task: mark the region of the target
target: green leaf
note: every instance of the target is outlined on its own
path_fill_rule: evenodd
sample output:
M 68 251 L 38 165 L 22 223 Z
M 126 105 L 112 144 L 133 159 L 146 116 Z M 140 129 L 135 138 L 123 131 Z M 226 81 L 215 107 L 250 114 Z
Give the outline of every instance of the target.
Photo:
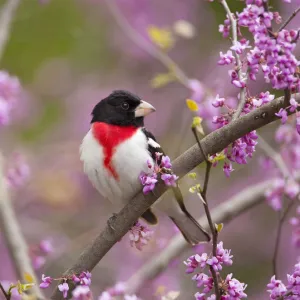
M 209 156 L 208 155 L 208 160 L 212 163 L 213 163 L 224 160 L 226 157 L 224 153 L 224 151 L 223 151 L 219 153 L 216 153 L 216 156 L 212 158 Z
M 195 180 L 197 177 L 197 175 L 194 171 L 193 173 L 189 173 L 188 176 L 190 178 Z
M 193 118 L 192 127 L 192 128 L 196 128 L 196 129 L 201 135 L 205 135 L 204 130 L 202 124 L 203 119 L 201 117 L 197 116 Z
M 175 39 L 171 31 L 165 28 L 160 28 L 156 26 L 150 25 L 147 30 L 149 37 L 153 43 L 157 45 L 159 47 L 164 50 L 167 50 L 173 47 L 175 42 Z
M 223 223 L 219 223 L 221 224 L 215 224 L 215 227 L 218 233 L 220 233 L 223 228 Z
M 190 110 L 195 112 L 198 111 L 198 105 L 194 100 L 190 99 L 186 99 L 186 102 L 187 106 Z
M 200 184 L 195 184 L 197 185 L 192 186 L 189 190 L 190 193 L 194 193 L 199 192 L 201 191 L 201 187 Z

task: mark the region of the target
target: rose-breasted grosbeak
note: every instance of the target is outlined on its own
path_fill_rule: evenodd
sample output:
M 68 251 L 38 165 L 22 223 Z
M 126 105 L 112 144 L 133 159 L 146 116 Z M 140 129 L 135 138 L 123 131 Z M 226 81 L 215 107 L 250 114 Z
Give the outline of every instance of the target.
M 83 139 L 80 150 L 85 172 L 94 186 L 104 197 L 109 199 L 119 210 L 133 197 L 141 186 L 139 178 L 141 172 L 149 172 L 148 165 L 150 160 L 154 164 L 157 152 L 163 153 L 162 149 L 150 132 L 145 129 L 144 124 L 144 117 L 154 111 L 154 107 L 137 96 L 129 92 L 121 90 L 117 90 L 101 101 L 95 106 L 92 112 L 91 128 Z M 193 245 L 203 241 L 209 241 L 210 237 L 197 222 L 188 212 L 185 207 L 180 190 L 178 186 L 173 189 L 175 198 L 171 199 L 164 199 L 155 203 L 155 207 L 165 212 L 172 220 L 180 230 L 187 241 Z M 142 216 L 149 224 L 157 224 L 157 218 L 150 208 Z

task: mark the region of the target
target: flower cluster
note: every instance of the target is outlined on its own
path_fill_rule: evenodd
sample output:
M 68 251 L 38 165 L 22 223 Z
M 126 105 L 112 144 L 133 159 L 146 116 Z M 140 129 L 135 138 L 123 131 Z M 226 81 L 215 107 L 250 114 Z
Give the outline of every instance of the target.
M 30 254 L 32 261 L 33 267 L 37 270 L 41 268 L 45 263 L 46 261 L 46 257 L 53 252 L 53 248 L 51 240 L 47 239 L 43 239 L 38 245 L 31 245 L 30 248 Z
M 140 175 L 140 180 L 143 186 L 143 190 L 144 194 L 147 194 L 153 190 L 158 180 L 158 175 L 160 175 L 160 177 L 164 182 L 167 186 L 176 186 L 176 181 L 179 177 L 174 174 L 173 175 L 172 169 L 171 171 L 172 165 L 170 159 L 168 156 L 163 156 L 163 154 L 158 152 L 156 152 L 156 157 L 155 161 L 151 160 L 148 160 L 147 163 L 148 171 L 146 172 L 142 172 Z
M 220 160 L 228 159 L 224 162 L 223 169 L 226 176 L 229 177 L 231 172 L 234 170 L 232 166 L 232 162 L 240 164 L 247 164 L 247 159 L 252 157 L 256 146 L 258 137 L 255 130 L 249 133 L 233 142 L 231 145 L 224 149 L 222 157 L 217 154 L 211 156 L 210 159 L 215 167 Z M 227 109 L 227 113 L 222 114 L 213 118 L 213 123 L 219 128 L 220 128 L 226 125 L 230 122 L 234 112 L 234 110 L 226 104 L 226 98 L 221 98 L 217 94 L 215 101 L 211 104 L 215 107 L 223 107 Z M 268 91 L 264 93 L 260 93 L 257 97 L 252 97 L 248 99 L 244 108 L 243 111 L 245 114 L 257 107 L 259 107 L 273 100 L 275 95 L 271 95 Z
M 300 89 L 300 83 L 298 65 L 299 64 L 294 54 L 295 47 L 299 37 L 299 33 L 295 30 L 287 30 L 283 29 L 278 32 L 273 32 L 272 27 L 273 20 L 278 24 L 282 21 L 278 12 L 269 11 L 264 0 L 246 0 L 246 6 L 242 12 L 233 14 L 233 18 L 237 19 L 237 35 L 241 38 L 235 41 L 226 53 L 220 52 L 220 57 L 218 64 L 222 66 L 227 65 L 235 66 L 228 72 L 232 83 L 237 88 L 244 89 L 247 85 L 247 76 L 252 80 L 256 80 L 256 77 L 260 70 L 264 76 L 266 82 L 271 84 L 273 88 L 280 89 L 290 89 L 293 93 Z M 224 153 L 230 162 L 225 162 L 223 169 L 227 177 L 233 170 L 231 162 L 235 162 L 239 164 L 243 164 L 247 163 L 247 158 L 252 156 L 255 149 L 257 136 L 254 132 L 236 141 L 232 144 L 230 149 L 225 149 Z M 268 92 L 262 93 L 255 97 L 251 96 L 248 89 L 242 93 L 247 97 L 242 112 L 245 114 L 273 100 L 275 97 Z M 227 105 L 225 98 L 220 98 L 218 94 L 216 99 L 212 101 L 212 106 L 219 109 L 223 107 L 227 109 L 227 113 L 213 117 L 213 124 L 220 128 L 228 124 L 236 110 Z M 276 115 L 281 118 L 283 125 L 287 120 L 288 112 L 296 112 L 298 105 L 294 98 L 290 98 L 290 106 L 279 111 Z M 229 38 L 232 25 L 227 15 L 224 24 L 219 26 L 219 30 L 225 38 Z M 243 37 L 242 31 L 242 27 L 247 27 L 253 38 L 253 42 Z M 298 133 L 300 133 L 300 113 L 296 113 L 296 128 Z M 215 166 L 217 161 L 214 160 L 215 156 L 212 157 Z M 242 97 L 240 92 L 238 98 Z
M 146 224 L 143 224 L 139 221 L 135 223 L 135 224 L 129 231 L 129 233 L 130 245 L 141 251 L 144 245 L 145 246 L 147 244 L 153 235 L 154 232 L 151 230 L 149 228 Z
M 22 186 L 27 182 L 30 175 L 30 170 L 29 166 L 22 155 L 18 153 L 14 153 L 10 159 L 9 165 L 7 170 L 6 173 L 6 178 L 8 182 L 9 186 L 14 187 L 14 188 Z
M 122 282 L 118 282 L 114 287 L 110 288 L 106 291 L 105 291 L 99 296 L 98 300 L 112 300 L 117 299 L 114 297 L 118 297 L 123 296 L 123 299 L 126 300 L 139 300 L 139 298 L 135 295 L 130 295 L 126 294 L 126 287 L 124 283 Z
M 288 119 L 288 112 L 292 113 L 295 112 L 296 112 L 296 129 L 298 134 L 300 135 L 300 112 L 297 111 L 297 109 L 299 106 L 299 105 L 294 98 L 291 98 L 290 100 L 290 104 L 289 106 L 285 108 L 281 108 L 278 113 L 275 113 L 275 115 L 282 119 L 281 120 L 282 124 L 286 124 L 286 123 Z
M 197 254 L 190 257 L 183 263 L 187 266 L 186 273 L 190 274 L 195 272 L 199 269 L 201 272 L 194 275 L 191 279 L 197 282 L 197 287 L 202 288 L 202 292 L 197 292 L 194 297 L 198 300 L 211 300 L 215 299 L 215 295 L 208 296 L 208 294 L 212 292 L 213 286 L 213 279 L 210 273 L 209 275 L 202 273 L 207 266 L 214 269 L 220 279 L 220 286 L 222 286 L 222 290 L 223 292 L 221 296 L 221 300 L 236 300 L 248 297 L 247 296 L 244 291 L 246 289 L 246 285 L 240 282 L 236 279 L 232 278 L 232 274 L 227 275 L 225 280 L 221 279 L 219 272 L 221 271 L 224 265 L 230 266 L 233 263 L 232 258 L 233 257 L 230 253 L 231 251 L 223 248 L 223 242 L 217 243 L 216 256 L 210 256 L 206 253 L 202 253 L 201 255 Z
M 39 287 L 44 289 L 47 288 L 51 285 L 53 281 L 63 281 L 61 280 L 65 281 L 57 286 L 60 292 L 62 292 L 64 298 L 67 298 L 68 294 L 70 288 L 69 287 L 68 280 L 73 281 L 73 283 L 77 285 L 77 286 L 73 291 L 72 293 L 73 297 L 72 299 L 77 300 L 84 299 L 89 300 L 87 299 L 92 299 L 91 293 L 89 287 L 91 283 L 91 273 L 87 271 L 86 272 L 82 272 L 78 275 L 74 274 L 70 276 L 61 278 L 53 278 L 49 276 L 42 275 L 42 281 Z
M 280 280 L 275 279 L 275 275 L 271 278 L 270 282 L 267 286 L 268 290 L 267 290 L 270 294 L 270 299 L 284 299 L 282 300 L 288 299 L 292 300 L 293 299 L 299 299 L 300 297 L 300 263 L 297 263 L 294 267 L 294 271 L 291 275 L 287 273 L 287 283 L 286 285 Z
M 280 89 L 291 88 L 289 89 L 296 90 L 299 80 L 296 75 L 297 69 L 297 60 L 293 53 L 298 39 L 298 34 L 296 30 L 291 30 L 289 31 L 284 29 L 278 32 L 272 32 L 272 20 L 275 20 L 277 23 L 281 21 L 280 15 L 276 12 L 266 11 L 263 1 L 256 1 L 249 4 L 249 0 L 246 7 L 242 12 L 237 14 L 238 24 L 241 27 L 247 27 L 250 32 L 253 36 L 254 42 L 254 47 L 247 55 L 247 63 L 249 70 L 249 76 L 251 80 L 256 80 L 256 76 L 260 68 L 262 71 L 266 82 L 271 83 L 273 88 Z
M 20 83 L 17 77 L 11 76 L 5 71 L 0 71 L 0 126 L 9 124 L 11 115 L 11 112 L 15 106 L 20 97 L 21 87 Z
M 266 198 L 269 205 L 276 211 L 278 211 L 282 209 L 282 199 L 284 195 L 288 196 L 291 199 L 295 199 L 295 198 L 298 194 L 300 192 L 300 188 L 298 183 L 293 179 L 289 179 L 286 181 L 282 178 L 276 178 L 275 180 L 274 178 L 272 185 L 265 193 Z

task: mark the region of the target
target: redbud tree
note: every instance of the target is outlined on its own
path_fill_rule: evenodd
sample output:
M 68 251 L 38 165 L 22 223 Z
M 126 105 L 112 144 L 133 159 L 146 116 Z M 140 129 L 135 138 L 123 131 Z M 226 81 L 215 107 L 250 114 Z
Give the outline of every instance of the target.
M 207 191 L 211 186 L 211 171 L 221 166 L 223 179 L 232 184 L 232 173 L 242 165 L 249 165 L 258 147 L 266 153 L 260 160 L 259 170 L 272 174 L 272 181 L 264 191 L 264 197 L 268 206 L 279 215 L 274 251 L 269 255 L 272 266 L 272 273 L 265 285 L 264 298 L 281 300 L 288 299 L 300 299 L 300 262 L 296 261 L 293 269 L 283 279 L 278 276 L 278 253 L 282 235 L 282 226 L 287 221 L 290 225 L 290 246 L 300 248 L 300 193 L 299 178 L 300 156 L 300 63 L 296 56 L 297 46 L 300 36 L 300 29 L 293 27 L 293 22 L 300 14 L 300 5 L 287 19 L 283 19 L 279 11 L 275 11 L 269 0 L 244 0 L 242 10 L 235 12 L 231 10 L 231 1 L 221 0 L 211 0 L 204 3 L 208 6 L 218 3 L 224 12 L 224 21 L 216 28 L 228 47 L 219 47 L 219 58 L 214 62 L 218 68 L 226 69 L 227 75 L 226 81 L 227 87 L 215 89 L 194 78 L 189 78 L 181 68 L 170 58 L 169 50 L 175 47 L 178 39 L 191 39 L 195 34 L 195 28 L 186 20 L 178 20 L 171 29 L 153 25 L 148 26 L 147 39 L 143 38 L 126 23 L 117 4 L 107 0 L 108 7 L 117 21 L 136 45 L 146 50 L 149 55 L 163 63 L 167 67 L 167 72 L 156 75 L 150 83 L 153 88 L 170 88 L 170 83 L 178 82 L 188 89 L 190 94 L 186 99 L 186 108 L 190 113 L 190 133 L 194 138 L 199 151 L 204 158 L 205 168 L 203 183 L 194 172 L 188 174 L 189 186 L 188 190 L 203 207 L 212 239 L 205 247 L 193 247 L 193 255 L 187 256 L 181 263 L 185 268 L 186 275 L 192 280 L 197 289 L 197 293 L 190 293 L 190 297 L 199 300 L 231 300 L 246 299 L 249 284 L 240 281 L 228 267 L 238 263 L 238 259 L 223 238 L 224 224 L 215 222 L 211 212 L 210 201 Z M 31 274 L 26 274 L 24 281 L 9 284 L 0 282 L 1 291 L 5 299 L 13 299 L 25 294 L 35 286 L 43 290 L 57 287 L 52 299 L 95 299 L 104 300 L 119 299 L 131 300 L 140 299 L 153 299 L 148 295 L 140 295 L 138 290 L 132 291 L 129 282 L 119 282 L 105 290 L 97 290 L 97 297 L 91 290 L 92 279 L 91 268 L 69 274 L 43 274 L 42 269 L 49 255 L 55 251 L 51 239 L 45 238 L 37 244 L 29 244 L 27 255 L 34 269 L 42 274 L 38 283 Z M 280 151 L 274 150 L 255 129 L 229 143 L 222 151 L 214 153 L 206 152 L 202 139 L 210 133 L 225 128 L 239 119 L 277 101 L 275 94 L 284 97 L 283 106 L 272 116 L 278 120 L 276 130 L 272 133 Z M 179 180 L 169 156 L 157 151 L 155 164 L 145 161 L 149 172 L 143 172 L 139 178 L 144 195 L 155 194 L 159 184 L 169 187 L 177 186 Z M 2 131 L 12 122 L 14 109 L 22 99 L 21 80 L 3 70 L 0 73 L 0 123 Z M 15 153 L 7 161 L 7 166 L 2 174 L 9 191 L 25 185 L 30 176 L 30 168 L 25 159 L 20 153 Z M 155 237 L 154 229 L 138 220 L 139 214 L 135 223 L 128 232 L 128 244 L 138 251 L 145 251 Z M 158 299 L 181 299 L 179 286 L 176 290 L 164 291 L 153 295 Z M 264 89 L 257 93 L 252 91 L 254 86 L 258 81 L 263 82 Z M 293 1 L 285 0 L 283 4 L 287 6 Z M 229 95 L 226 91 L 232 88 L 234 93 Z

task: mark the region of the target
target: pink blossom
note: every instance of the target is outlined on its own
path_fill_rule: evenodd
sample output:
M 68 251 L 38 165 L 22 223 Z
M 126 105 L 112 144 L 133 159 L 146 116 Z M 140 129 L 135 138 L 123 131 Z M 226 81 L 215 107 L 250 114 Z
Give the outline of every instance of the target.
M 91 300 L 92 298 L 91 292 L 89 287 L 87 286 L 78 285 L 73 291 L 72 294 L 73 298 L 71 299 L 78 300 Z
M 242 54 L 243 50 L 248 49 L 246 48 L 251 48 L 251 46 L 249 46 L 249 40 L 243 39 L 243 40 L 239 42 L 238 40 L 233 46 L 232 45 L 230 49 L 234 51 L 238 54 Z
M 148 244 L 148 243 L 153 235 L 154 232 L 149 229 L 147 225 L 144 225 L 140 222 L 136 222 L 136 223 L 129 231 L 129 237 L 131 246 L 141 251 L 144 245 Z
M 212 105 L 217 108 L 218 107 L 222 107 L 224 105 L 225 99 L 226 98 L 220 98 L 219 95 L 218 93 L 215 99 L 215 101 L 213 101 Z
M 244 292 L 247 286 L 231 276 L 234 274 L 229 274 L 226 276 L 225 283 L 228 286 L 227 293 L 229 297 L 226 299 L 240 299 L 247 298 L 247 294 Z
M 244 88 L 246 85 L 244 81 L 238 80 L 233 80 L 232 82 L 234 86 L 236 86 L 238 88 Z
M 176 182 L 179 177 L 174 174 L 163 174 L 162 173 L 161 178 L 167 186 L 172 186 L 176 187 L 177 186 Z
M 270 298 L 272 299 L 276 299 L 276 298 L 284 296 L 287 291 L 287 289 L 285 285 L 283 284 L 281 280 L 276 280 L 274 276 L 276 275 L 272 276 L 270 283 L 267 286 L 268 289 L 269 287 L 269 290 L 267 290 L 270 294 Z
M 60 290 L 63 294 L 63 297 L 66 298 L 67 298 L 68 293 L 69 289 L 69 286 L 67 282 L 65 282 L 59 285 L 58 286 L 59 292 Z
M 220 60 L 218 62 L 219 65 L 228 65 L 235 62 L 235 58 L 232 53 L 232 51 L 228 50 L 227 53 L 223 54 L 223 52 L 220 52 Z
M 279 117 L 280 118 L 281 118 L 282 125 L 283 124 L 285 124 L 287 120 L 288 117 L 287 112 L 285 109 L 281 108 L 278 113 L 275 113 L 275 115 Z
M 6 172 L 6 176 L 9 183 L 11 187 L 19 187 L 23 185 L 27 182 L 30 175 L 30 169 L 24 158 L 21 154 L 15 152 L 10 160 L 11 164 Z
M 205 88 L 201 82 L 199 80 L 195 79 L 190 79 L 188 83 L 189 85 L 189 87 L 192 91 L 191 97 L 190 98 L 197 102 L 201 102 L 203 100 L 205 93 Z
M 44 276 L 46 275 L 42 274 L 42 283 L 40 284 L 40 288 L 48 288 L 52 282 L 53 280 L 54 279 L 48 276 Z
M 297 112 L 296 115 L 296 129 L 298 134 L 300 135 L 300 112 Z
M 225 172 L 226 177 L 230 177 L 231 172 L 235 171 L 234 170 L 232 167 L 232 166 L 231 162 L 227 163 L 225 161 L 223 168 L 224 174 Z

